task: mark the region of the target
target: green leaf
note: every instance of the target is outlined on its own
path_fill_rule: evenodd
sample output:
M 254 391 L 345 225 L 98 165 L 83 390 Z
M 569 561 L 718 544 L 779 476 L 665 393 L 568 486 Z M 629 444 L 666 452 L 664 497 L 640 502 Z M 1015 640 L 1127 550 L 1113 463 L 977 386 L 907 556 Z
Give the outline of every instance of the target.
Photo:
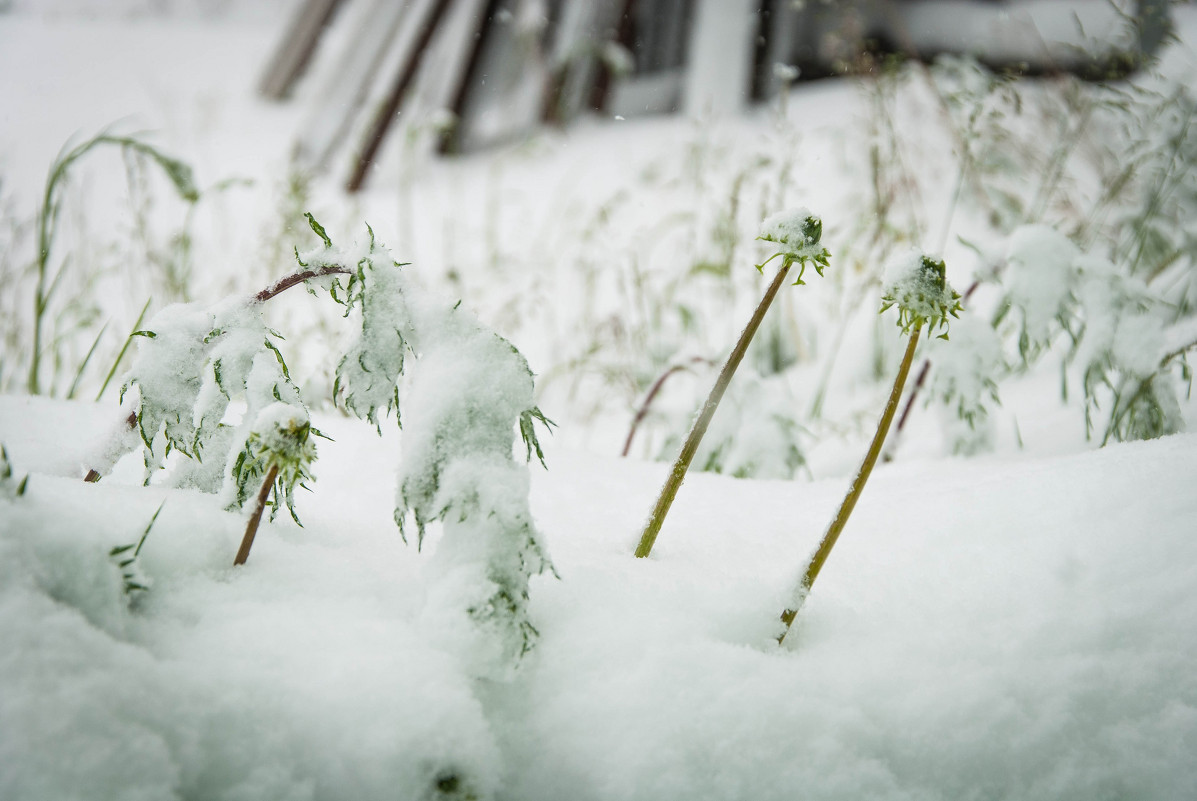
M 281 368 L 283 375 L 288 381 L 290 380 L 289 371 L 283 356 L 278 348 L 267 338 L 264 342 L 266 347 L 273 352 Z
M 326 248 L 332 248 L 332 243 L 324 228 L 314 217 L 310 212 L 305 212 L 305 216 L 312 230 L 324 243 Z

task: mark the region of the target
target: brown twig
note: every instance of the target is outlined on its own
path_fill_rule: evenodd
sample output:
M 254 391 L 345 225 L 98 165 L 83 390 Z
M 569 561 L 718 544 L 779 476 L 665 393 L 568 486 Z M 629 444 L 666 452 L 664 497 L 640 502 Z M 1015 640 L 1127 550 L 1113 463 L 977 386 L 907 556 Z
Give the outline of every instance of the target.
M 655 398 L 669 378 L 676 373 L 690 369 L 686 364 L 678 364 L 670 367 L 658 377 L 647 393 L 632 422 L 621 453 L 622 458 L 628 456 L 634 438 L 639 426 L 647 415 Z M 690 364 L 713 364 L 712 360 L 701 357 L 694 357 L 690 360 Z
M 328 265 L 318 269 L 308 270 L 285 277 L 269 287 L 259 292 L 253 297 L 256 302 L 265 302 L 292 287 L 311 279 L 332 275 L 349 275 L 351 271 L 338 265 Z
M 272 464 L 267 473 L 257 497 L 255 506 L 248 522 L 244 536 L 234 562 L 235 566 L 242 565 L 247 561 L 263 512 L 279 471 L 278 464 Z

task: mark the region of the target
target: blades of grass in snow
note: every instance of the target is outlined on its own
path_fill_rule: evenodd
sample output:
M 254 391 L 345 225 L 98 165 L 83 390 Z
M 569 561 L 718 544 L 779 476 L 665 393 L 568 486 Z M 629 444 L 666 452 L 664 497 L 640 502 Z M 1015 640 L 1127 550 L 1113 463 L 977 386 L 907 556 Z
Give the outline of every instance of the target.
M 23 496 L 28 486 L 28 475 L 24 476 L 19 482 L 15 481 L 12 466 L 6 448 L 0 442 L 0 496 L 6 496 L 12 499 Z
M 147 298 L 131 330 L 108 372 L 95 398 L 97 402 L 101 399 L 107 387 L 116 373 L 133 339 L 138 333 L 153 298 Z
M 96 336 L 92 344 L 77 369 L 74 377 L 66 395 L 66 399 L 73 399 L 82 376 L 108 326 L 108 322 L 105 322 Z
M 134 594 L 149 591 L 150 581 L 142 574 L 137 559 L 165 504 L 164 500 L 155 511 L 138 541 L 134 543 L 114 547 L 109 552 L 109 556 L 114 562 L 122 574 L 124 594 L 132 601 L 136 598 Z
M 51 256 L 57 232 L 57 223 L 62 209 L 62 193 L 67 175 L 76 161 L 100 145 L 109 144 L 133 150 L 147 156 L 159 165 L 181 197 L 189 203 L 194 203 L 199 197 L 190 167 L 177 159 L 171 158 L 136 136 L 118 136 L 105 132 L 101 133 L 69 150 L 62 151 L 51 166 L 45 187 L 37 224 L 37 241 L 35 281 L 33 303 L 32 341 L 26 387 L 29 394 L 41 394 L 43 388 L 40 375 L 46 314 L 53 291 L 64 271 L 61 267 L 52 280 L 48 276 Z

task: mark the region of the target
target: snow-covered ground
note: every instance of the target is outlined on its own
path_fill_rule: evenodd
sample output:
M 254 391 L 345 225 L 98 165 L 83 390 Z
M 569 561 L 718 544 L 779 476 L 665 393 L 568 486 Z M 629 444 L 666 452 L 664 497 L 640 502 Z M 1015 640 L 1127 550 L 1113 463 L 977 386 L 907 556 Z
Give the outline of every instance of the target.
M 1065 403 L 1055 360 L 1003 379 L 977 456 L 953 456 L 954 415 L 921 404 L 877 471 L 784 647 L 777 647 L 778 619 L 860 460 L 901 351 L 893 318 L 877 322 L 867 223 L 867 119 L 885 107 L 921 133 L 905 155 L 922 177 L 925 246 L 942 248 L 952 282 L 963 290 L 1003 241 L 983 232 L 984 211 L 950 202 L 957 174 L 947 133 L 916 118 L 926 94 L 873 95 L 844 80 L 796 88 L 785 103 L 735 120 L 584 121 L 577 129 L 449 163 L 411 165 L 396 142 L 367 193 L 347 199 L 329 178 L 286 189 L 290 140 L 310 108 L 262 104 L 251 91 L 278 29 L 252 3 L 238 13 L 94 14 L 65 1 L 44 16 L 20 1 L 0 17 L 0 76 L 0 124 L 0 257 L 26 247 L 46 168 L 68 136 L 88 136 L 119 119 L 194 166 L 201 188 L 235 176 L 254 181 L 214 192 L 196 209 L 190 296 L 204 304 L 255 292 L 289 269 L 290 246 L 312 247 L 314 236 L 286 205 L 303 200 L 339 242 L 373 228 L 433 291 L 463 302 L 526 354 L 539 376 L 539 405 L 560 427 L 543 439 L 548 470 L 531 465 L 531 512 L 557 572 L 532 578 L 528 614 L 540 637 L 510 676 L 480 678 L 438 554 L 438 524 L 421 550 L 401 542 L 392 519 L 402 437 L 390 423 L 376 431 L 323 405 L 341 321 L 298 292 L 271 319 L 322 432 L 312 491 L 297 498 L 302 529 L 283 515 L 263 525 L 247 565 L 232 567 L 247 515 L 225 511 L 215 496 L 143 480 L 139 453 L 126 456 L 97 484 L 80 480 L 123 415 L 112 385 L 97 403 L 28 396 L 1 364 L 0 436 L 15 472 L 0 494 L 0 799 L 596 799 L 1187 799 L 1197 793 L 1197 433 L 1106 445 L 1087 439 L 1076 374 Z M 782 408 L 800 424 L 804 465 L 794 480 L 690 474 L 648 560 L 631 554 L 669 466 L 645 457 L 667 453 L 714 373 L 689 358 L 721 359 L 767 280 L 750 267 L 770 253 L 744 233 L 779 206 L 798 204 L 820 211 L 833 266 L 777 302 L 778 340 L 800 350 L 783 376 L 745 370 L 710 435 L 769 451 L 777 432 L 752 420 Z M 148 234 L 132 226 L 120 156 L 97 154 L 74 182 L 60 250 L 104 272 L 80 349 L 108 319 L 109 363 L 147 296 L 165 297 L 145 265 L 184 214 L 162 185 L 151 184 Z M 617 457 L 636 405 L 662 370 L 685 361 L 627 459 Z M 1193 74 L 1193 10 L 1177 9 L 1183 41 L 1166 54 L 1163 71 L 1182 86 Z M 111 549 L 137 543 L 153 520 L 134 568 L 148 590 L 129 592 Z M 0 290 L 11 320 L 26 322 L 28 272 Z M 95 395 L 108 363 L 83 373 L 81 398 Z M 1197 403 L 1181 394 L 1178 421 L 1192 432 Z M 733 239 L 712 236 L 730 202 Z M 1167 350 L 1194 338 L 1183 325 L 1168 331 Z M 965 347 L 973 335 L 963 319 L 947 344 Z M 999 290 L 983 287 L 974 303 L 992 311 Z M 898 207 L 920 199 L 897 186 Z

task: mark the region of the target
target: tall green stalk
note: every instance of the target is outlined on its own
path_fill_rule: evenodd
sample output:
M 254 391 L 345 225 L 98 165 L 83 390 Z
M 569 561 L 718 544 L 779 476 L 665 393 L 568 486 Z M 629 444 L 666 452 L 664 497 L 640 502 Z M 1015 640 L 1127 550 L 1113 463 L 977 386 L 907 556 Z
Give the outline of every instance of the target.
M 44 330 L 44 319 L 54 292 L 62 276 L 62 266 L 52 278 L 49 273 L 50 254 L 56 235 L 58 218 L 61 208 L 61 193 L 68 173 L 74 162 L 101 144 L 117 145 L 146 155 L 161 167 L 181 197 L 192 204 L 199 198 L 190 167 L 182 162 L 167 156 L 140 139 L 101 133 L 58 157 L 52 165 L 47 180 L 37 223 L 36 279 L 34 291 L 32 345 L 30 365 L 26 386 L 28 393 L 36 396 L 42 392 L 40 377 Z
M 790 269 L 790 264 L 786 263 L 779 270 L 758 305 L 723 367 L 688 435 L 649 517 L 647 524 L 635 552 L 636 557 L 645 557 L 649 555 L 671 506 L 722 398 L 751 341 Z
M 831 255 L 821 246 L 822 220 L 803 208 L 774 215 L 764 221 L 759 239 L 779 244 L 782 249 L 757 267 L 763 272 L 764 265 L 780 255 L 783 259 L 782 266 L 770 284 L 724 365 L 709 395 L 693 425 L 650 515 L 635 552 L 635 557 L 642 558 L 650 554 L 664 521 L 719 404 L 767 311 L 794 263 L 799 263 L 799 275 L 794 283 L 803 284 L 802 275 L 807 262 L 813 262 L 818 275 L 822 275 Z
M 920 336 L 920 329 L 916 329 L 909 335 L 907 346 L 899 370 L 869 449 L 836 515 L 825 534 L 803 577 L 798 595 L 798 603 L 784 611 L 781 616 L 785 629 L 778 642 L 783 641 L 795 618 L 802 602 L 808 594 L 844 528 L 858 500 L 879 457 L 898 405 L 913 359 Z
M 843 501 L 805 571 L 790 605 L 780 614 L 784 628 L 777 640 L 783 642 L 857 503 L 880 454 L 898 406 L 915 354 L 923 326 L 927 325 L 930 331 L 941 324 L 945 329 L 940 338 L 947 339 L 947 316 L 956 317 L 961 309 L 960 296 L 946 283 L 946 269 L 943 262 L 934 260 L 915 250 L 894 261 L 886 271 L 886 292 L 883 296 L 882 312 L 896 304 L 899 309 L 899 325 L 909 337 L 900 367 L 867 453 Z

